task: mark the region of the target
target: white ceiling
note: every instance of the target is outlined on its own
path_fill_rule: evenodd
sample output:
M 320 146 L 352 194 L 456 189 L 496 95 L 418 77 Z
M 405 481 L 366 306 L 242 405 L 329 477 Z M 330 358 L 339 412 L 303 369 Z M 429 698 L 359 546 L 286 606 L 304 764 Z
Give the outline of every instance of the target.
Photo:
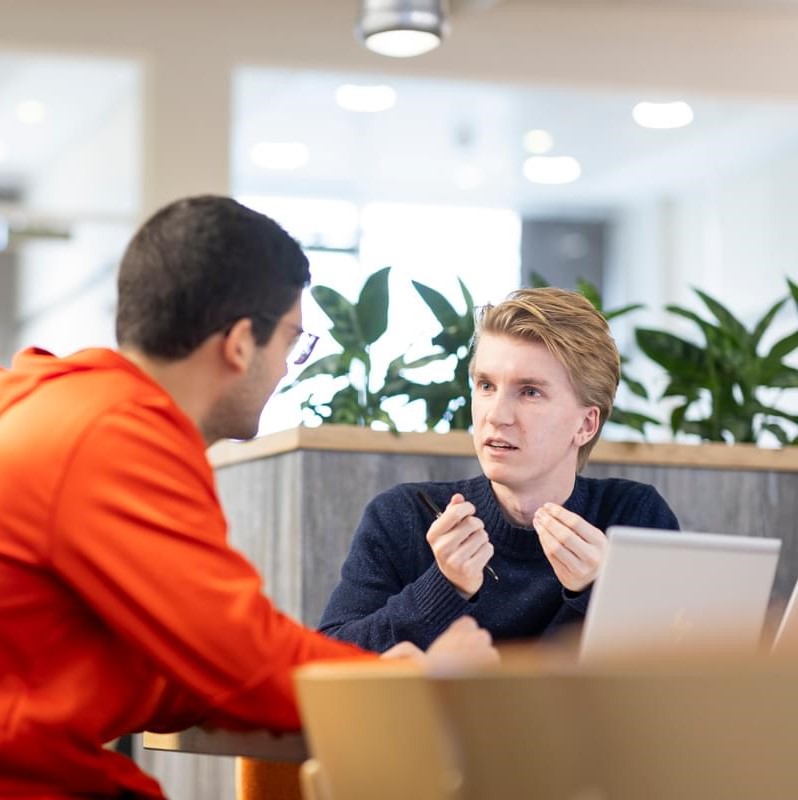
M 689 184 L 711 179 L 798 147 L 798 106 L 753 103 L 706 97 L 664 96 L 660 93 L 588 91 L 409 79 L 322 72 L 247 69 L 240 72 L 236 83 L 233 146 L 233 184 L 241 193 L 303 194 L 345 198 L 358 201 L 379 199 L 514 207 L 528 214 L 548 214 L 562 210 L 604 210 L 644 195 L 676 191 Z M 538 186 L 522 177 L 523 133 L 530 128 L 546 128 L 556 139 L 551 155 L 571 155 L 582 163 L 583 175 L 577 182 L 566 186 Z M 638 100 L 688 99 L 695 109 L 695 123 L 685 128 L 667 131 L 641 129 L 631 118 L 631 109 Z M 398 91 L 398 102 L 392 110 L 375 114 L 351 113 L 336 107 L 334 89 L 343 82 L 386 83 Z M 252 146 L 261 140 L 305 142 L 312 152 L 309 164 L 293 173 L 270 172 L 256 167 L 249 156 Z M 485 178 L 477 188 L 457 188 L 457 169 L 466 164 L 479 169 Z
M 554 89 L 525 85 L 472 83 L 358 73 L 246 68 L 238 71 L 235 78 L 231 170 L 232 188 L 239 193 L 337 197 L 360 202 L 373 199 L 513 207 L 528 214 L 603 212 L 641 196 L 672 192 L 697 181 L 706 181 L 798 147 L 798 106 L 703 96 L 678 96 L 694 105 L 695 123 L 678 131 L 641 130 L 630 117 L 636 101 L 677 99 L 659 92 Z M 138 90 L 137 69 L 132 61 L 42 58 L 6 54 L 0 57 L 0 186 L 26 189 L 81 143 L 122 98 Z M 549 129 L 556 141 L 552 155 L 572 155 L 582 163 L 583 178 L 568 186 L 541 187 L 530 184 L 521 176 L 523 132 L 532 127 Z M 359 115 L 337 108 L 333 91 L 342 82 L 388 83 L 398 91 L 398 104 L 388 112 Z M 255 166 L 249 155 L 252 145 L 261 140 L 304 141 L 312 154 L 308 166 L 291 173 L 269 172 Z M 25 126 L 13 116 L 16 103 L 30 97 L 44 102 L 47 116 L 40 125 Z M 457 188 L 456 173 L 465 164 L 482 172 L 482 184 L 470 189 Z M 72 211 L 68 191 L 59 206 L 66 215 Z

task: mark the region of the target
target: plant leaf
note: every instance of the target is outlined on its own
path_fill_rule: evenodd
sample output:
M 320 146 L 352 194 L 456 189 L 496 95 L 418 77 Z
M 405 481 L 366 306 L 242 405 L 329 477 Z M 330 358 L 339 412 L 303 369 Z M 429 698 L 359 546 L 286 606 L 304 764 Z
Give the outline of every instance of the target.
M 529 277 L 529 281 L 531 288 L 545 288 L 551 286 L 551 284 L 546 278 L 536 271 L 532 271 Z
M 648 357 L 666 369 L 671 376 L 687 379 L 689 383 L 705 378 L 707 370 L 707 356 L 704 350 L 699 347 L 668 332 L 651 329 L 638 328 L 635 332 L 635 337 L 639 347 Z
M 457 327 L 460 317 L 450 303 L 439 291 L 413 280 L 412 284 L 430 309 L 444 330 Z
M 787 298 L 785 297 L 775 303 L 763 316 L 756 325 L 751 335 L 751 343 L 754 354 L 758 346 L 763 335 L 769 327 L 778 312 L 786 302 Z
M 596 286 L 585 279 L 580 277 L 576 282 L 576 290 L 581 294 L 601 313 L 602 311 L 602 300 L 599 292 Z
M 743 346 L 750 341 L 750 335 L 742 323 L 727 309 L 722 304 L 699 289 L 694 288 L 695 293 L 700 297 L 705 304 L 718 320 L 721 324 L 721 328 L 732 336 L 737 343 Z
M 622 381 L 629 389 L 632 393 L 644 399 L 648 399 L 649 395 L 644 385 L 640 382 L 632 378 L 622 369 L 620 376 Z
M 634 311 L 645 308 L 645 305 L 640 303 L 634 303 L 609 311 L 602 312 L 606 320 L 609 321 L 613 319 L 618 318 Z
M 370 275 L 364 284 L 359 296 L 356 306 L 357 317 L 364 344 L 369 345 L 381 337 L 386 332 L 388 321 L 389 291 L 388 280 L 391 267 L 385 267 Z
M 311 295 L 331 321 L 333 325 L 329 332 L 332 337 L 345 349 L 362 350 L 362 338 L 354 305 L 334 289 L 320 284 L 311 288 Z
M 798 348 L 798 330 L 781 339 L 773 345 L 769 353 L 765 358 L 765 362 L 776 362 L 780 363 L 783 358 Z
M 788 286 L 793 299 L 798 307 L 798 284 L 794 283 L 788 276 L 787 280 Z
M 608 422 L 629 427 L 637 431 L 645 436 L 645 424 L 661 425 L 660 421 L 641 413 L 625 410 L 615 406 L 608 421 Z
M 460 286 L 463 297 L 466 303 L 466 315 L 473 320 L 474 312 L 474 304 L 472 295 L 463 281 L 459 276 L 458 278 L 458 282 Z
M 788 445 L 790 442 L 789 437 L 784 429 L 779 425 L 775 423 L 766 423 L 761 426 L 761 431 L 768 431 L 773 434 L 782 445 Z
M 293 388 L 302 382 L 311 378 L 321 375 L 328 375 L 332 377 L 337 377 L 345 375 L 348 371 L 351 360 L 346 351 L 326 356 L 308 365 L 292 382 L 281 389 L 281 393 Z

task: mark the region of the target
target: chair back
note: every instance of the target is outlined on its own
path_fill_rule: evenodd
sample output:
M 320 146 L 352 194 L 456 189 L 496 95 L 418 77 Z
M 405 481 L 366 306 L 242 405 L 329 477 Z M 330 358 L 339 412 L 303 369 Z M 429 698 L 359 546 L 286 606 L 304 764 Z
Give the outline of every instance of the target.
M 297 671 L 295 676 L 304 729 L 313 763 L 303 766 L 302 785 L 306 800 L 449 800 L 458 796 L 459 776 L 454 769 L 448 740 L 441 727 L 428 681 L 416 670 L 406 665 L 383 663 L 329 663 L 308 665 Z

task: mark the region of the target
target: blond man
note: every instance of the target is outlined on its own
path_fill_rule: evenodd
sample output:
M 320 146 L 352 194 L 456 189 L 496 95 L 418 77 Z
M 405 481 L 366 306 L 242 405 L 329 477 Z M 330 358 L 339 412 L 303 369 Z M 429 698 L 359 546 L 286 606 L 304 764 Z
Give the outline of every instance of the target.
M 478 322 L 471 363 L 473 439 L 482 475 L 458 481 L 400 485 L 374 498 L 365 511 L 319 628 L 328 634 L 380 652 L 406 639 L 423 648 L 457 617 L 468 613 L 499 640 L 545 635 L 584 618 L 593 582 L 607 550 L 606 529 L 612 525 L 678 529 L 678 521 L 664 499 L 649 485 L 626 480 L 588 478 L 580 475 L 610 413 L 620 376 L 620 357 L 605 320 L 581 294 L 557 288 L 519 289 L 500 304 L 483 308 Z M 421 497 L 424 493 L 443 512 L 436 518 Z

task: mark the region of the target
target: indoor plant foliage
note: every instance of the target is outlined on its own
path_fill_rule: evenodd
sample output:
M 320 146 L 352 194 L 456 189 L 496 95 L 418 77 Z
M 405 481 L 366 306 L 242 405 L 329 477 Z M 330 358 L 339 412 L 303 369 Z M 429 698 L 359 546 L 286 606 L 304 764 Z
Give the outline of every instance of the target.
M 465 305 L 465 312 L 461 315 L 441 293 L 417 281 L 412 281 L 414 287 L 442 328 L 430 342 L 438 351 L 424 357 L 408 362 L 404 356 L 396 359 L 389 365 L 384 391 L 391 395 L 406 394 L 409 403 L 421 399 L 425 404 L 427 429 L 432 429 L 443 422 L 451 429 L 467 430 L 471 426 L 469 365 L 471 344 L 475 329 L 474 306 L 472 297 L 462 280 L 457 278 Z M 451 379 L 446 381 L 422 383 L 408 378 L 406 374 L 432 363 L 450 359 L 453 355 L 455 360 Z
M 690 310 L 676 305 L 665 306 L 668 312 L 682 316 L 696 324 L 704 340 L 699 345 L 662 330 L 636 329 L 636 339 L 641 351 L 667 371 L 668 384 L 660 397 L 681 399 L 670 415 L 672 433 L 682 432 L 699 435 L 703 440 L 757 443 L 763 431 L 771 432 L 781 444 L 798 443 L 798 436 L 790 436 L 789 430 L 798 424 L 798 417 L 761 400 L 764 389 L 798 390 L 798 370 L 786 364 L 783 360 L 798 348 L 798 331 L 792 332 L 761 353 L 761 341 L 774 319 L 788 301 L 789 295 L 777 301 L 749 331 L 725 306 L 702 291 L 693 289 L 714 319 L 704 318 Z M 787 279 L 790 294 L 798 308 L 798 285 Z
M 334 289 L 319 285 L 311 287 L 311 295 L 331 321 L 330 335 L 341 348 L 339 352 L 322 357 L 305 368 L 285 391 L 325 375 L 328 380 L 317 384 L 301 404 L 323 422 L 364 425 L 379 423 L 396 432 L 397 425 L 383 405 L 389 398 L 404 397 L 407 403 L 423 400 L 426 428 L 468 429 L 471 425 L 469 364 L 475 323 L 473 298 L 462 280 L 458 279 L 464 310 L 461 314 L 439 291 L 413 280 L 414 289 L 441 327 L 428 343 L 433 351 L 412 360 L 403 353 L 391 359 L 383 375 L 372 365 L 372 348 L 387 330 L 389 302 L 389 266 L 372 274 L 365 282 L 356 301 L 352 303 Z M 666 371 L 667 387 L 657 399 L 679 398 L 669 420 L 672 432 L 695 434 L 706 440 L 756 443 L 766 430 L 784 444 L 798 444 L 798 417 L 764 400 L 765 391 L 798 390 L 798 371 L 784 362 L 798 347 L 798 330 L 789 334 L 761 353 L 761 343 L 775 318 L 792 297 L 798 309 L 798 285 L 788 280 L 790 294 L 776 302 L 749 331 L 724 305 L 698 289 L 694 290 L 711 315 L 709 319 L 678 305 L 666 305 L 666 310 L 696 324 L 704 342 L 691 342 L 663 329 L 637 328 L 634 335 L 641 351 Z M 599 292 L 589 281 L 579 280 L 577 288 L 609 322 L 644 307 L 638 303 L 614 309 L 605 309 Z M 645 434 L 646 426 L 663 424 L 649 415 L 614 407 L 610 421 Z M 627 372 L 627 358 L 621 355 L 621 380 L 632 394 L 647 400 L 651 393 Z M 445 363 L 452 376 L 442 381 L 421 381 L 417 371 L 433 363 Z M 543 277 L 533 275 L 533 286 L 549 285 Z
M 313 378 L 325 375 L 338 380 L 338 389 L 334 383 L 313 392 L 300 404 L 324 422 L 363 425 L 382 423 L 395 432 L 397 425 L 381 404 L 391 397 L 405 396 L 408 403 L 418 400 L 425 402 L 427 428 L 432 428 L 443 420 L 452 428 L 467 429 L 470 425 L 470 388 L 468 374 L 469 348 L 474 329 L 474 307 L 471 295 L 463 282 L 459 283 L 467 309 L 461 316 L 443 295 L 422 283 L 413 280 L 414 287 L 441 325 L 441 330 L 430 342 L 437 351 L 409 362 L 403 353 L 389 363 L 382 382 L 372 366 L 371 348 L 387 329 L 389 301 L 389 267 L 385 267 L 367 278 L 356 302 L 352 303 L 331 287 L 318 285 L 311 288 L 311 295 L 331 321 L 330 335 L 342 348 L 340 352 L 325 356 L 309 365 L 282 391 L 287 391 Z M 412 380 L 404 374 L 453 356 L 457 360 L 449 381 L 423 383 Z
M 325 356 L 307 366 L 284 391 L 288 390 L 312 378 L 324 376 L 340 380 L 331 384 L 332 393 L 314 391 L 301 403 L 302 409 L 308 409 L 324 422 L 370 426 L 374 422 L 384 423 L 394 431 L 396 427 L 389 414 L 382 409 L 381 405 L 386 396 L 385 391 L 373 388 L 378 379 L 372 368 L 371 347 L 387 330 L 389 297 L 388 282 L 390 267 L 386 267 L 371 275 L 365 282 L 356 302 L 352 303 L 334 289 L 320 284 L 311 288 L 311 295 L 331 321 L 330 335 L 342 348 L 340 352 Z

